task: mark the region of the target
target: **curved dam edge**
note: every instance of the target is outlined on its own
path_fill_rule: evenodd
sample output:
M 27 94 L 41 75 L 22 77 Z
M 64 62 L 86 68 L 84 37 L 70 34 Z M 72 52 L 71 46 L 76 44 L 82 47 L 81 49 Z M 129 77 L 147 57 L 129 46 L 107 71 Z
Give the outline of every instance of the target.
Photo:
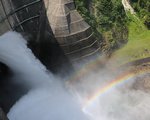
M 1 0 L 0 3 L 0 30 L 0 36 L 8 31 L 16 31 L 22 34 L 28 42 L 28 46 L 33 52 L 37 58 L 39 58 L 42 63 L 49 69 L 53 72 L 55 73 L 60 72 L 64 72 L 64 70 L 63 69 L 65 65 L 66 71 L 65 72 L 70 72 L 67 69 L 73 69 L 71 64 L 68 58 L 67 58 L 62 50 L 59 45 L 53 34 L 47 18 L 45 6 L 42 0 L 31 0 L 21 1 L 15 0 L 11 1 L 7 0 Z
M 74 61 L 79 60 L 85 59 L 90 56 L 100 53 L 100 46 L 99 41 L 96 40 L 92 33 L 91 27 L 87 24 L 78 12 L 75 7 L 74 0 L 60 0 L 61 4 L 59 5 L 57 0 L 50 0 L 46 1 L 38 0 L 28 0 L 24 1 L 10 0 L 0 0 L 0 13 L 2 13 L 0 16 L 0 25 L 2 26 L 0 29 L 0 35 L 10 30 L 16 31 L 20 33 L 27 38 L 30 47 L 34 53 L 42 62 L 45 65 L 53 71 L 56 71 L 60 68 L 62 68 L 62 66 L 66 66 L 68 68 L 72 68 L 72 64 L 74 64 Z M 61 10 L 56 14 L 54 14 L 58 8 Z M 57 70 L 54 68 L 58 66 Z M 67 46 L 61 46 L 65 44 Z

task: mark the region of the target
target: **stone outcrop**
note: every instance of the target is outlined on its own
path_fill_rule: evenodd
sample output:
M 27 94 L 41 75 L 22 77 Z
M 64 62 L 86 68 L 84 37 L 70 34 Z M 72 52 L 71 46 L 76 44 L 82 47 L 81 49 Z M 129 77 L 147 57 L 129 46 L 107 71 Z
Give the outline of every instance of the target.
M 72 61 L 74 61 L 94 54 L 98 52 L 99 52 L 99 43 L 95 38 L 93 35 L 93 33 L 90 26 L 88 25 L 77 11 L 75 8 L 75 5 L 74 0 L 48 0 L 50 1 L 45 0 L 45 7 L 46 5 L 48 19 L 54 35 L 56 38 L 60 46 L 63 50 L 66 56 Z
M 130 3 L 130 0 L 122 0 L 122 4 L 125 10 L 125 11 L 129 11 L 131 14 L 135 14 L 135 12 Z

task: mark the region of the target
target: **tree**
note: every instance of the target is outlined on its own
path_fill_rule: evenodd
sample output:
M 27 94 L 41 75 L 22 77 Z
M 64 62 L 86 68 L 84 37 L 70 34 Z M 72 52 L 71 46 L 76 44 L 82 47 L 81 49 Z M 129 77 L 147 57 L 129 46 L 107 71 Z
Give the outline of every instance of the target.
M 147 27 L 149 30 L 150 28 L 150 1 L 148 0 L 131 0 L 131 3 L 132 5 L 139 17 Z
M 108 47 L 104 47 L 104 49 L 110 50 L 118 48 L 121 44 L 122 43 L 126 43 L 123 41 L 127 41 L 127 37 L 128 35 L 126 23 L 127 23 L 127 19 L 121 0 L 92 0 L 92 4 L 93 10 L 92 14 L 90 13 L 86 7 L 88 5 L 84 4 L 87 2 L 84 0 L 75 0 L 76 2 L 77 8 L 80 13 L 85 19 L 92 27 L 94 31 L 97 31 L 102 34 L 103 38 L 104 38 L 103 43 Z

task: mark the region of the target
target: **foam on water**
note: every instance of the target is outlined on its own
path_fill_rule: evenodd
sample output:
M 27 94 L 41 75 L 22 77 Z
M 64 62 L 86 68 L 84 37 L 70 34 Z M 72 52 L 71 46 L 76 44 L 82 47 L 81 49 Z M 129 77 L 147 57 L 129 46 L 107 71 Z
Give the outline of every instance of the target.
M 8 118 L 11 120 L 87 120 L 82 111 L 80 105 L 72 95 L 63 87 L 63 83 L 60 83 L 59 80 L 54 77 L 51 73 L 47 74 L 45 67 L 35 58 L 30 49 L 27 48 L 26 42 L 20 34 L 13 32 L 9 32 L 4 35 L 0 37 L 0 61 L 4 63 L 13 71 L 14 75 L 14 81 L 22 85 L 26 84 L 26 87 L 30 87 L 31 89 L 28 94 L 24 96 L 13 106 L 8 114 Z
M 126 82 L 118 86 L 114 86 L 113 89 L 109 89 L 109 91 L 102 95 L 95 98 L 91 105 L 84 106 L 87 98 L 83 95 L 83 90 L 87 94 L 89 89 L 93 89 L 97 87 L 100 87 L 108 83 L 113 83 L 107 78 L 111 78 L 107 70 L 102 70 L 92 73 L 81 78 L 83 82 L 77 84 L 73 84 L 75 88 L 79 88 L 74 92 L 77 92 L 80 97 L 83 101 L 82 101 L 84 107 L 79 103 L 77 98 L 68 92 L 69 90 L 64 87 L 64 83 L 49 72 L 47 72 L 46 68 L 35 58 L 30 49 L 27 48 L 26 42 L 20 34 L 14 32 L 10 32 L 0 37 L 0 61 L 4 63 L 13 71 L 14 75 L 13 79 L 17 84 L 24 85 L 27 87 L 31 88 L 29 92 L 24 96 L 13 106 L 8 114 L 8 118 L 11 120 L 90 120 L 150 120 L 150 94 L 141 90 L 130 89 L 134 82 L 134 78 L 132 78 Z M 79 71 L 80 75 L 83 73 Z M 77 75 L 73 75 L 74 77 Z

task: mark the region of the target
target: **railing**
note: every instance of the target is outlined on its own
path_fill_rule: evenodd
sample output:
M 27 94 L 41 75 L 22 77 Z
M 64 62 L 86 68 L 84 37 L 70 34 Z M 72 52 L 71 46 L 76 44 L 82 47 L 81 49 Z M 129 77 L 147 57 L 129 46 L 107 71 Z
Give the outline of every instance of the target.
M 71 60 L 72 62 L 76 62 L 77 61 L 85 58 L 93 55 L 101 51 L 98 51 L 102 48 L 100 47 L 97 48 L 97 49 L 92 52 L 90 52 L 90 53 L 79 57 Z
M 27 7 L 31 6 L 42 1 L 43 0 L 37 0 L 22 6 L 9 13 L 6 13 L 4 5 L 2 0 L 1 1 L 1 3 L 3 7 L 5 13 L 5 17 L 0 20 L 0 23 L 6 20 L 7 19 L 9 19 L 9 15 L 10 16 L 26 8 Z
M 14 30 L 18 27 L 26 22 L 31 21 L 29 20 L 35 19 L 40 17 L 40 15 L 37 15 L 26 19 L 22 21 L 18 24 L 12 27 L 12 30 Z
M 27 4 L 24 5 L 15 9 L 13 8 L 13 5 L 11 5 L 11 9 L 13 9 L 15 10 L 10 11 L 12 12 L 7 13 L 6 10 L 6 6 L 4 6 L 4 1 L 2 0 L 0 0 L 1 4 L 2 5 L 5 16 L 4 17 L 0 19 L 0 23 L 5 22 L 3 21 L 7 20 L 9 25 L 12 30 L 17 30 L 15 29 L 19 27 L 24 31 L 23 27 L 22 26 L 23 24 L 31 20 L 36 19 L 40 17 L 40 14 L 37 13 L 37 15 L 35 15 L 21 21 L 18 19 L 17 15 L 16 14 L 20 11 L 34 5 L 39 3 L 43 1 L 41 0 L 36 0 Z M 16 24 L 14 25 L 11 24 L 11 21 L 9 17 L 13 15 L 16 15 L 15 17 L 17 20 Z
M 84 47 L 80 49 L 75 50 L 64 54 L 68 55 L 73 54 L 81 51 L 85 49 L 91 48 L 96 42 L 97 44 L 97 40 L 96 39 L 93 43 L 88 46 Z

